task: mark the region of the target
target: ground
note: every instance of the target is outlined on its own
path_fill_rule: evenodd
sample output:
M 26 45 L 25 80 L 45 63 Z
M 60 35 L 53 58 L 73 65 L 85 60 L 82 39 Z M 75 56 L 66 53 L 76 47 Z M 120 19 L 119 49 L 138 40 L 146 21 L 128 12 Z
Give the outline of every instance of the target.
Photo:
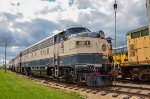
M 48 87 L 48 86 L 43 85 L 39 83 L 37 83 L 26 78 L 18 76 L 14 73 L 7 71 L 7 73 L 4 72 L 4 70 L 0 69 L 0 99 L 83 99 L 80 96 L 75 93 L 65 92 L 62 90 L 60 90 Z

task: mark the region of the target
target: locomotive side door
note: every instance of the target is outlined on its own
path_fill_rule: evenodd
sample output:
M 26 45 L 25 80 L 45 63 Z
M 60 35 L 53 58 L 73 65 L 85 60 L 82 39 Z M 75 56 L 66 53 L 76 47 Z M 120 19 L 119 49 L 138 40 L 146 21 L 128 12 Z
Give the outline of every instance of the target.
M 54 37 L 54 41 L 53 52 L 53 59 L 54 73 L 55 77 L 59 77 L 59 35 L 55 35 Z

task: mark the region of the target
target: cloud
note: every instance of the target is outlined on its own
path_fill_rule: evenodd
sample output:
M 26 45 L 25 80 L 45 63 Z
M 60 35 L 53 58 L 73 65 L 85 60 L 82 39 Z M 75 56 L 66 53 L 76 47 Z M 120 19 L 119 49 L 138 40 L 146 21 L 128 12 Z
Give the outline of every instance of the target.
M 16 20 L 20 18 L 22 18 L 18 14 L 16 15 L 8 13 L 3 13 L 3 16 L 6 17 L 2 20 L 1 21 L 2 24 L 0 24 L 0 57 L 3 57 L 4 51 L 3 53 L 5 43 L 7 42 L 8 51 L 7 55 L 9 56 L 8 59 L 13 58 L 15 56 L 25 48 L 30 45 L 39 41 L 52 34 L 52 32 L 60 27 L 61 26 L 57 26 L 59 25 L 55 23 L 48 20 L 42 19 L 37 18 L 32 20 L 29 22 L 17 22 Z M 12 29 L 14 30 L 11 30 Z
M 111 36 L 114 40 L 114 11 L 113 7 L 114 1 L 112 0 L 57 0 L 54 2 L 47 2 L 39 0 L 31 0 L 30 2 L 26 0 L 21 0 L 23 1 L 18 1 L 20 2 L 20 6 L 18 7 L 18 11 L 15 12 L 15 11 L 8 8 L 13 7 L 5 1 L 5 4 L 1 3 L 1 8 L 2 12 L 0 15 L 0 42 L 2 42 L 0 45 L 3 46 L 4 42 L 8 42 L 10 52 L 8 53 L 9 57 L 14 56 L 27 46 L 39 41 L 44 38 L 52 34 L 53 34 L 53 32 L 57 30 L 61 30 L 70 25 L 81 25 L 86 27 L 93 31 L 97 31 L 102 30 L 105 32 L 106 36 L 107 37 Z M 145 1 L 137 0 L 117 0 L 118 5 L 117 16 L 117 46 L 124 46 L 126 43 L 126 32 L 132 29 L 147 25 L 147 17 L 146 6 Z M 2 51 L 1 53 L 0 51 L 0 56 L 3 55 Z
M 76 0 L 74 4 L 76 5 L 78 9 L 86 9 L 90 7 L 92 6 L 90 5 L 92 5 L 90 0 Z M 93 3 L 93 2 L 92 1 L 92 3 Z

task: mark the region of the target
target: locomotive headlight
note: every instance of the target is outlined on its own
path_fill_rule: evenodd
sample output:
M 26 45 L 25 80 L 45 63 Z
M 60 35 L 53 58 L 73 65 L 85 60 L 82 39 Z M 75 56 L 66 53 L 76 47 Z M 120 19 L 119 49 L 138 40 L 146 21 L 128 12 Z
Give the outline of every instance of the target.
M 100 38 L 104 39 L 105 37 L 105 35 L 103 31 L 101 29 L 99 32 Z
M 87 46 L 91 45 L 91 42 L 89 41 L 76 41 L 76 45 L 81 46 Z

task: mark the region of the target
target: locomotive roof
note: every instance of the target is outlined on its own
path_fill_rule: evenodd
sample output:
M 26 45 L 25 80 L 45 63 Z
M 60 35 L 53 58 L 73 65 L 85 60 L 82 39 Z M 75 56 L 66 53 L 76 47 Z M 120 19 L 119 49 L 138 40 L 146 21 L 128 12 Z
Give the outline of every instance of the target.
M 137 32 L 143 30 L 148 29 L 148 26 L 144 26 L 144 27 L 137 28 L 129 31 L 127 32 L 126 36 L 131 35 L 131 33 Z

